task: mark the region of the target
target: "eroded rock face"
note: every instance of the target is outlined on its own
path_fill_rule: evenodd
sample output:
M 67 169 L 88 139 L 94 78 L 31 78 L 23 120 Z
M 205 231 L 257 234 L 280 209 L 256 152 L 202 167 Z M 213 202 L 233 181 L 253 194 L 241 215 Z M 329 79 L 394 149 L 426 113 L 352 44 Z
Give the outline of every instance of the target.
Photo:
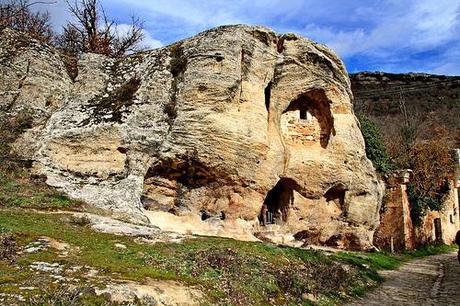
M 382 196 L 382 185 L 364 151 L 364 142 L 352 109 L 349 79 L 342 63 L 329 49 L 302 37 L 291 34 L 279 35 L 264 27 L 226 26 L 210 30 L 167 47 L 116 59 L 86 53 L 79 59 L 79 73 L 74 83 L 65 75 L 64 67 L 51 48 L 31 46 L 32 50 L 43 48 L 35 57 L 40 67 L 52 66 L 49 72 L 36 74 L 28 86 L 40 88 L 38 100 L 46 100 L 45 93 L 54 91 L 56 78 L 59 83 L 60 97 L 50 111 L 45 124 L 34 126 L 34 133 L 27 133 L 17 142 L 16 147 L 37 147 L 27 156 L 35 161 L 35 171 L 46 175 L 48 183 L 98 207 L 137 221 L 157 220 L 160 213 L 183 219 L 188 231 L 195 222 L 197 229 L 212 228 L 206 233 L 237 237 L 253 237 L 251 233 L 262 232 L 267 237 L 274 234 L 290 236 L 301 231 L 313 231 L 319 244 L 357 248 L 371 246 L 373 232 L 378 222 L 378 213 Z M 2 76 L 0 92 L 4 93 L 21 76 Z M 2 30 L 2 50 L 13 38 L 14 32 Z M 16 54 L 8 62 L 18 62 L 28 54 Z M 23 107 L 35 107 L 37 99 L 31 97 L 29 104 L 24 102 Z

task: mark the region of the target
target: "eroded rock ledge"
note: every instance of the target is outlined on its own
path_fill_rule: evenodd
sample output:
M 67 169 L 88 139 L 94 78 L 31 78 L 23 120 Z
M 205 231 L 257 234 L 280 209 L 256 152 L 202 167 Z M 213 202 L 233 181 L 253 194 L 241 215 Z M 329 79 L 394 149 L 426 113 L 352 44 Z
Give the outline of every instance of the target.
M 34 162 L 34 171 L 46 175 L 47 183 L 95 206 L 110 211 L 116 216 L 140 222 L 151 222 L 168 229 L 249 239 L 256 239 L 253 235 L 286 242 L 295 235 L 300 244 L 321 244 L 350 248 L 364 248 L 371 245 L 373 232 L 378 222 L 378 213 L 382 196 L 382 187 L 370 162 L 365 155 L 363 139 L 352 110 L 349 79 L 342 63 L 332 51 L 305 38 L 292 34 L 278 35 L 268 28 L 237 25 L 216 28 L 163 48 L 115 59 L 93 54 L 83 54 L 78 63 L 78 75 L 75 81 L 70 80 L 58 51 L 6 28 L 0 33 L 1 107 L 5 114 L 12 116 L 26 109 L 34 111 L 34 125 L 16 143 L 16 150 Z

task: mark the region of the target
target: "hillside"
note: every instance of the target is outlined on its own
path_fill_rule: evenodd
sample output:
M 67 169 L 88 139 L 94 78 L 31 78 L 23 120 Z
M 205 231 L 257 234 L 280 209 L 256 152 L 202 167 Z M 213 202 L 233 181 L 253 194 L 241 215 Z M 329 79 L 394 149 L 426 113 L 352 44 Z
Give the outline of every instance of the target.
M 430 139 L 437 134 L 432 131 L 443 129 L 447 130 L 449 139 L 452 146 L 460 147 L 460 76 L 447 76 L 415 73 L 403 74 L 395 74 L 379 72 L 361 72 L 356 74 L 350 74 L 351 85 L 355 100 L 354 105 L 355 111 L 363 112 L 370 117 L 379 125 L 386 140 L 394 140 L 399 129 L 404 121 L 400 106 L 405 102 L 409 119 L 418 127 L 417 140 Z

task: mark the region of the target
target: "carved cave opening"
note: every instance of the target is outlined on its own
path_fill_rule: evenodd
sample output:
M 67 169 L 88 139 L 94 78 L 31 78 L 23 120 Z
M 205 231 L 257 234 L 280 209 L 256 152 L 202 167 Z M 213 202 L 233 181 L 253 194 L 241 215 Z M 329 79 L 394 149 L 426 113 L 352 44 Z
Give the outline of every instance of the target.
M 307 117 L 309 117 L 308 115 L 309 113 L 304 109 L 300 109 L 299 113 L 300 119 L 306 120 L 310 119 Z
M 289 210 L 290 206 L 292 206 L 294 202 L 294 190 L 298 187 L 295 181 L 291 179 L 287 178 L 281 178 L 273 188 L 268 192 L 263 204 L 259 217 L 260 222 L 262 225 L 273 224 L 282 224 L 288 220 Z
M 335 135 L 334 122 L 330 106 L 331 102 L 327 97 L 323 89 L 314 89 L 302 95 L 290 103 L 282 115 L 281 120 L 282 130 L 287 142 L 298 144 L 298 143 L 307 145 L 317 143 L 323 148 L 327 148 L 331 135 Z

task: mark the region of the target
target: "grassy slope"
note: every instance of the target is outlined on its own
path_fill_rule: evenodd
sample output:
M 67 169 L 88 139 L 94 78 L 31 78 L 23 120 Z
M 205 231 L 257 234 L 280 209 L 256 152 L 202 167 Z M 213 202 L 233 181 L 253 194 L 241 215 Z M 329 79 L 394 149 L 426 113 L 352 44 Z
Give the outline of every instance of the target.
M 45 252 L 19 257 L 16 262 L 25 268 L 34 261 L 58 261 L 66 265 L 87 265 L 102 271 L 104 275 L 116 275 L 116 278 L 141 281 L 146 278 L 176 280 L 192 285 L 199 285 L 204 289 L 212 302 L 223 302 L 249 304 L 285 304 L 289 302 L 300 303 L 302 293 L 310 292 L 322 295 L 326 302 L 354 294 L 356 287 L 365 287 L 372 284 L 367 277 L 378 278 L 374 271 L 363 266 L 351 266 L 346 271 L 339 262 L 343 260 L 332 257 L 328 257 L 319 252 L 279 247 L 262 243 L 244 242 L 214 237 L 200 237 L 180 243 L 158 243 L 154 245 L 137 244 L 132 238 L 93 232 L 89 228 L 75 225 L 61 215 L 44 214 L 17 210 L 2 210 L 0 214 L 0 223 L 4 231 L 9 231 L 21 234 L 16 236 L 19 244 L 24 245 L 44 235 L 68 243 L 79 251 L 71 254 L 66 258 L 56 258 L 56 254 Z M 15 275 L 15 271 L 9 272 L 4 263 L 0 285 L 0 289 L 8 283 L 26 281 L 29 275 Z M 121 251 L 114 247 L 115 243 L 121 243 L 127 246 L 126 250 Z
M 322 252 L 270 245 L 264 243 L 244 242 L 214 237 L 200 237 L 179 243 L 159 243 L 152 245 L 138 244 L 132 238 L 94 232 L 87 227 L 72 223 L 71 218 L 56 214 L 48 214 L 8 209 L 0 211 L 0 230 L 14 233 L 18 244 L 23 246 L 43 235 L 68 243 L 79 252 L 71 252 L 66 258 L 58 258 L 56 253 L 49 250 L 33 254 L 19 256 L 16 260 L 16 265 L 23 267 L 22 272 L 12 268 L 12 264 L 0 260 L 0 292 L 11 290 L 12 284 L 28 285 L 30 275 L 27 268 L 33 261 L 59 262 L 67 267 L 76 266 L 90 266 L 99 270 L 104 275 L 112 278 L 142 281 L 147 278 L 156 279 L 177 280 L 188 284 L 201 286 L 209 297 L 209 303 L 254 304 L 285 304 L 302 302 L 302 293 L 312 293 L 320 296 L 325 304 L 334 303 L 362 293 L 380 280 L 376 272 L 379 269 L 394 269 L 407 259 L 452 250 L 448 247 L 436 247 L 399 256 L 392 256 L 382 253 L 339 253 L 326 255 Z M 120 250 L 115 247 L 116 242 L 127 246 L 126 250 Z
M 77 277 L 75 286 L 103 286 L 107 280 L 120 279 L 142 282 L 148 279 L 176 280 L 191 285 L 201 287 L 208 297 L 208 303 L 255 305 L 280 304 L 310 304 L 302 295 L 309 293 L 319 298 L 319 304 L 334 304 L 360 294 L 378 283 L 380 279 L 376 271 L 380 269 L 394 269 L 407 259 L 452 250 L 447 247 L 434 247 L 400 256 L 392 256 L 382 253 L 354 253 L 348 252 L 329 254 L 323 252 L 271 245 L 265 243 L 245 242 L 215 237 L 199 237 L 179 243 L 138 244 L 133 238 L 94 232 L 83 223 L 77 222 L 68 215 L 31 211 L 26 209 L 56 210 L 80 210 L 84 208 L 82 203 L 71 200 L 39 181 L 32 179 L 25 171 L 0 171 L 0 233 L 8 232 L 20 249 L 43 235 L 70 244 L 72 252 L 63 258 L 52 248 L 35 253 L 18 255 L 14 261 L 2 259 L 0 242 L 0 292 L 19 293 L 18 286 L 33 286 L 45 290 L 57 290 L 51 280 L 42 275 L 36 275 L 29 267 L 32 262 L 58 262 L 66 268 L 77 266 L 87 266 L 100 271 L 99 280 Z M 115 243 L 122 243 L 128 247 L 124 250 L 116 249 Z M 88 305 L 98 304 L 92 298 Z M 31 295 L 39 292 L 30 290 Z
M 27 170 L 20 168 L 3 169 L 0 165 L 0 207 L 7 208 L 9 207 L 14 208 L 27 208 L 53 210 L 58 209 L 66 209 L 79 210 L 84 206 L 82 202 L 71 200 L 63 194 L 58 192 L 53 188 L 47 185 L 39 178 L 32 178 Z

